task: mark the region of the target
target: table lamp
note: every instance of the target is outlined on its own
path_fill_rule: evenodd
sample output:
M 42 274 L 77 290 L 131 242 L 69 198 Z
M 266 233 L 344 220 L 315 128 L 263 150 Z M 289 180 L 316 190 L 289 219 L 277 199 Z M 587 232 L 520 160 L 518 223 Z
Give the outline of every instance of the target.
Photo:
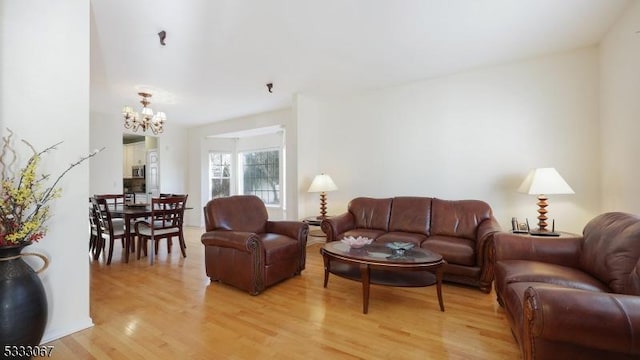
M 333 191 L 337 190 L 337 187 L 329 175 L 324 174 L 320 174 L 315 176 L 307 192 L 320 192 L 320 205 L 321 215 L 316 218 L 320 219 L 326 219 L 326 192 Z
M 548 205 L 546 195 L 553 194 L 574 194 L 573 190 L 557 171 L 555 168 L 539 168 L 531 170 L 523 182 L 518 189 L 518 192 L 530 194 L 538 194 L 538 200 L 538 229 L 529 232 L 534 235 L 542 235 L 557 236 L 554 225 L 551 231 L 547 230 L 547 212 L 546 208 Z

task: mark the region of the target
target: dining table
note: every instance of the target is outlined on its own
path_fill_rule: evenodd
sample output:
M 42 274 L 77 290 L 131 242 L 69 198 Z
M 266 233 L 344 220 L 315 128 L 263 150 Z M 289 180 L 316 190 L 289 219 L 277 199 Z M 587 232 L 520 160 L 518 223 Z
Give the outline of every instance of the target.
M 132 220 L 149 218 L 152 214 L 152 207 L 151 203 L 139 204 L 124 204 L 109 205 L 109 210 L 113 218 L 114 217 L 123 218 L 124 222 L 125 236 L 125 263 L 128 263 L 130 252 L 135 252 L 135 245 L 131 240 L 131 230 Z M 187 210 L 192 209 L 192 207 L 186 207 L 183 209 Z
M 135 245 L 131 240 L 131 230 L 132 220 L 136 219 L 147 218 L 151 216 L 152 212 L 151 204 L 118 204 L 114 205 L 110 205 L 109 210 L 113 217 L 124 218 L 125 236 L 125 262 L 128 263 L 130 251 L 135 251 Z

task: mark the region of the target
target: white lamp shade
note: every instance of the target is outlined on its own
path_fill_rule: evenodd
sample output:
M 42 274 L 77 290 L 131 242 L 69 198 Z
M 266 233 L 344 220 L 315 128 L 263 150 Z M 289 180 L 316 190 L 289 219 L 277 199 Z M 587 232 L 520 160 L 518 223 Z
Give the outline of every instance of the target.
M 333 181 L 329 175 L 323 174 L 319 174 L 321 175 L 316 175 L 311 184 L 307 192 L 323 192 L 334 191 L 338 189 L 336 185 Z
M 518 192 L 530 194 L 574 194 L 573 190 L 557 171 L 555 168 L 537 168 L 530 172 L 518 189 Z

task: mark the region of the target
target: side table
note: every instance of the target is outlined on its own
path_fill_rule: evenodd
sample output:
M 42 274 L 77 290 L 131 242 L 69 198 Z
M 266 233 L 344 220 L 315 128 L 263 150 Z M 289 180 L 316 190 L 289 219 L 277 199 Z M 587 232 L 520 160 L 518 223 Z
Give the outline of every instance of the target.
M 311 237 L 318 238 L 325 238 L 326 236 L 322 230 L 321 231 L 320 227 L 322 220 L 323 219 L 319 219 L 315 216 L 311 216 L 313 217 L 308 217 L 303 219 L 302 221 L 307 224 L 308 224 L 310 228 L 309 231 L 308 235 Z
M 515 233 L 508 231 L 503 232 L 498 232 L 493 236 L 509 236 L 525 238 L 535 238 L 558 239 L 562 239 L 580 237 L 583 235 L 566 232 L 559 231 L 559 236 L 543 236 L 527 233 Z

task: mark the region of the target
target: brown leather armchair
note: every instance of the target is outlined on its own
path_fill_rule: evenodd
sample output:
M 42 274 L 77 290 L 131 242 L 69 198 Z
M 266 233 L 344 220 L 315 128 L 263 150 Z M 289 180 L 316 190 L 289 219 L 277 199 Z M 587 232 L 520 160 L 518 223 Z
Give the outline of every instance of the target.
M 306 246 L 308 225 L 302 222 L 290 221 L 269 221 L 265 204 L 257 197 L 248 194 L 210 200 L 204 208 L 206 232 L 200 238 L 205 247 L 205 263 L 207 276 L 213 281 L 218 281 L 247 291 L 253 295 L 257 295 L 267 287 L 299 274 L 305 268 Z

